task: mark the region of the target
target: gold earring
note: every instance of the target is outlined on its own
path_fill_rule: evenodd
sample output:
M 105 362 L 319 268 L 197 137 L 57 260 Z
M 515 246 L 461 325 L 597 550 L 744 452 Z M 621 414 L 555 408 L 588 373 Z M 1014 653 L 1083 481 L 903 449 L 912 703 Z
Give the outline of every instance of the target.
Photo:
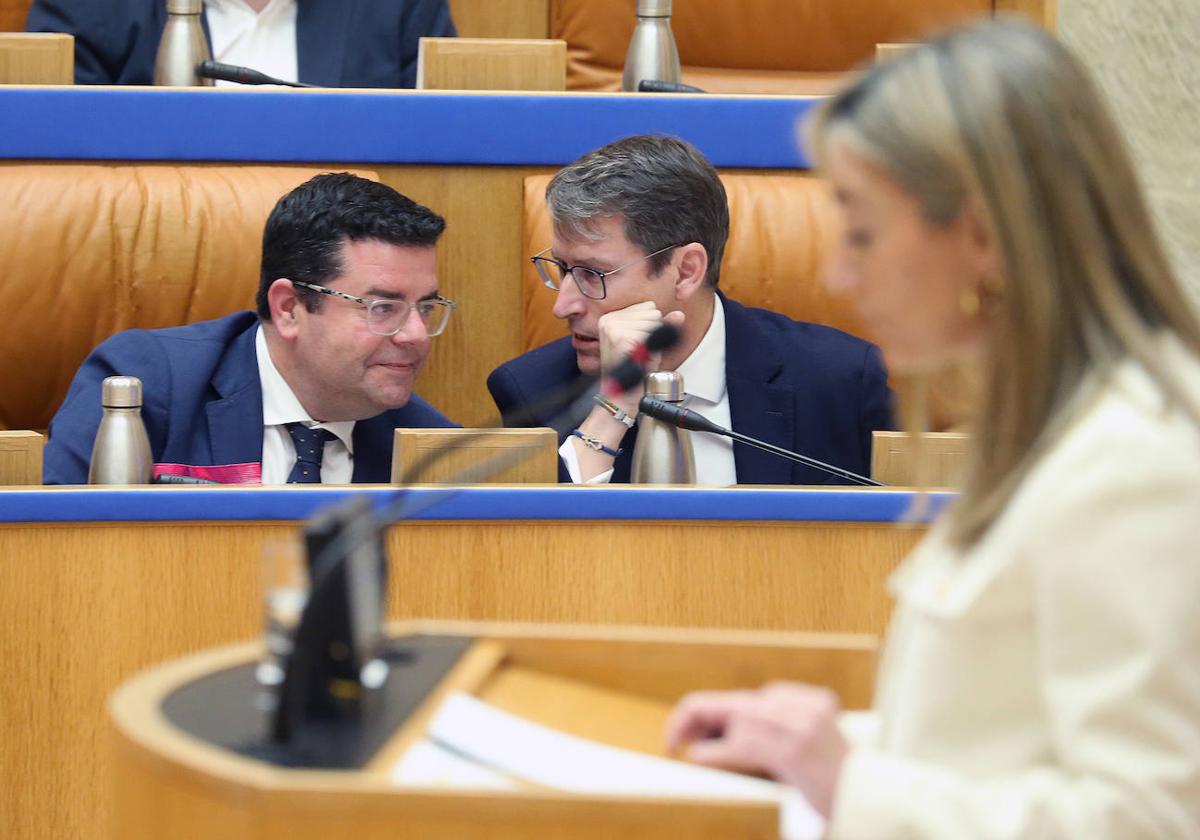
M 981 307 L 980 295 L 976 289 L 972 287 L 965 287 L 959 291 L 958 302 L 962 313 L 968 317 L 975 317 L 979 314 Z

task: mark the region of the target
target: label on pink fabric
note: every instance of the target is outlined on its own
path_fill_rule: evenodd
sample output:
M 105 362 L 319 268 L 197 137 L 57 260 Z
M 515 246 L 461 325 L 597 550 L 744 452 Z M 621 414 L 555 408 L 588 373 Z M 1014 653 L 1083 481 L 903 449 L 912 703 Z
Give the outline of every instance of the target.
M 178 464 L 154 464 L 154 477 L 161 475 L 179 475 L 209 480 L 224 484 L 261 484 L 261 463 L 249 463 L 225 465 L 197 466 Z

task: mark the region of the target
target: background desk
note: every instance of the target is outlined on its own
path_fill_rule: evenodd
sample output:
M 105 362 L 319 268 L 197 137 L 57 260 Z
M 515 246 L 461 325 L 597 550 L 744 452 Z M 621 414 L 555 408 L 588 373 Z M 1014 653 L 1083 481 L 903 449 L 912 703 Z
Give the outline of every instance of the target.
M 795 121 L 814 103 L 812 99 L 776 97 L 716 97 L 585 94 L 539 95 L 118 88 L 0 88 L 0 168 L 34 162 L 152 162 L 182 164 L 210 162 L 303 164 L 323 169 L 372 169 L 385 182 L 443 215 L 449 223 L 438 248 L 440 289 L 460 304 L 446 333 L 437 338 L 418 391 L 460 424 L 476 427 L 496 425 L 485 379 L 493 368 L 523 352 L 521 272 L 528 264 L 522 237 L 524 179 L 529 175 L 550 172 L 604 143 L 635 133 L 671 133 L 691 140 L 721 169 L 790 170 L 788 177 L 808 177 L 795 169 L 807 165 L 795 142 Z M 0 339 L 0 357 L 16 360 L 14 368 L 47 364 L 16 327 Z M 248 282 L 242 298 L 228 301 L 228 311 L 251 306 L 255 284 Z M 0 369 L 0 395 L 10 390 L 18 371 Z M 50 361 L 73 370 L 82 359 Z M 553 293 L 539 289 L 544 306 L 549 307 Z M 13 306 L 28 304 L 10 288 Z M 0 252 L 0 272 L 8 257 Z
M 896 491 L 775 489 L 693 490 L 555 487 L 413 491 L 415 497 L 440 500 L 389 533 L 390 568 L 389 615 L 394 618 L 422 617 L 840 631 L 880 633 L 889 611 L 885 578 L 921 534 L 892 524 L 911 504 L 911 494 Z M 16 489 L 0 491 L 0 612 L 7 628 L 0 638 L 0 653 L 9 672 L 0 684 L 0 773 L 6 781 L 0 801 L 0 837 L 24 839 L 105 837 L 108 807 L 102 703 L 117 684 L 144 667 L 187 652 L 256 636 L 261 627 L 260 555 L 263 539 L 293 533 L 296 521 L 351 492 L 320 487 L 277 489 L 196 488 L 98 489 Z M 381 503 L 392 490 L 364 490 Z

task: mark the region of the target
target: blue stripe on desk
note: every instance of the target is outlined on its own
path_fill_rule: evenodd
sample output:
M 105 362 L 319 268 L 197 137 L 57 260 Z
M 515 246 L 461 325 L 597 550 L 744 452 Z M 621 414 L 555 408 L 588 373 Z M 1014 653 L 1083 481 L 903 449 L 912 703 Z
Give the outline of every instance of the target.
M 556 95 L 510 95 L 208 90 L 137 88 L 0 88 L 0 159 L 201 161 L 408 164 L 562 165 L 611 140 L 638 133 L 669 133 L 689 139 L 718 167 L 781 168 L 807 167 L 807 158 L 796 146 L 796 122 L 817 100 L 797 97 L 763 97 L 560 94 Z
M 562 487 L 417 489 L 406 491 L 414 512 L 405 518 L 425 520 L 635 520 L 894 522 L 906 515 L 915 496 L 911 492 L 882 490 L 732 489 L 677 489 L 566 486 Z M 0 491 L 0 523 L 70 522 L 248 521 L 306 519 L 320 509 L 364 493 L 381 509 L 398 492 L 388 488 L 196 488 L 77 488 Z M 938 509 L 949 498 L 944 494 L 931 494 Z

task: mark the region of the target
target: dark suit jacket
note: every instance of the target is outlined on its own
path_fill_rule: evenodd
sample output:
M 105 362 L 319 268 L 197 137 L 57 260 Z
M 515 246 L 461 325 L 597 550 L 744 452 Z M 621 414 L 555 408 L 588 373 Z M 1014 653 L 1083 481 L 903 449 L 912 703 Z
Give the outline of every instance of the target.
M 795 321 L 766 310 L 745 307 L 722 296 L 726 323 L 726 377 L 733 430 L 863 475 L 869 475 L 872 431 L 893 428 L 891 398 L 880 354 L 872 344 L 829 327 Z M 487 385 L 507 424 L 520 416 L 520 425 L 553 426 L 568 433 L 576 417 L 564 424 L 556 415 L 558 406 L 538 407 L 537 402 L 581 377 L 569 338 L 564 338 L 529 352 L 498 367 L 489 377 Z M 734 443 L 736 477 L 740 484 L 836 484 L 844 481 L 744 444 Z M 636 428 L 626 435 L 614 467 L 613 482 L 629 482 Z
M 100 344 L 85 360 L 49 429 L 50 439 L 44 450 L 44 480 L 46 484 L 86 484 L 92 446 L 101 417 L 100 389 L 105 376 L 134 375 L 143 381 L 143 415 L 155 463 L 176 463 L 199 466 L 261 462 L 263 430 L 262 392 L 255 352 L 256 313 L 247 311 L 183 327 L 155 330 L 133 330 L 120 333 Z M 447 427 L 455 424 L 415 394 L 406 406 L 354 424 L 354 483 L 387 483 L 390 479 L 394 427 Z
M 298 0 L 297 23 L 298 81 L 328 87 L 410 88 L 415 86 L 419 37 L 456 35 L 446 0 Z M 166 16 L 164 0 L 34 0 L 25 25 L 30 32 L 61 32 L 75 35 L 75 79 L 77 84 L 151 85 L 155 59 Z

